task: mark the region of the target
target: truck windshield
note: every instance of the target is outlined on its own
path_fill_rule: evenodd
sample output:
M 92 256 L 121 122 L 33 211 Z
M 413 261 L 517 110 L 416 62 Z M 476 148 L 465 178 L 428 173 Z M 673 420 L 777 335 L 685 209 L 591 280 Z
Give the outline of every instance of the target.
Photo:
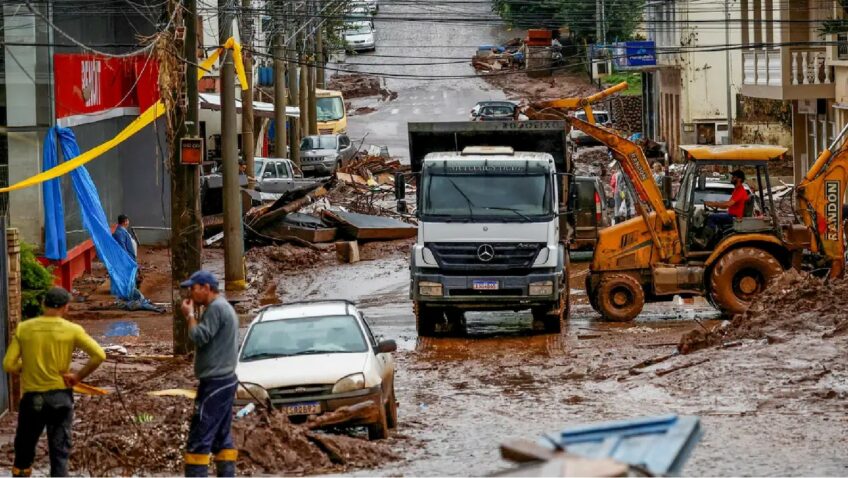
M 317 121 L 323 122 L 330 121 L 335 121 L 344 117 L 344 105 L 341 97 L 336 96 L 330 97 L 317 98 L 316 103 L 317 117 Z
M 547 175 L 482 175 L 478 176 L 464 175 L 428 175 L 423 178 L 422 216 L 426 219 L 486 222 L 487 221 L 525 222 L 549 220 L 553 213 L 552 202 L 552 189 Z

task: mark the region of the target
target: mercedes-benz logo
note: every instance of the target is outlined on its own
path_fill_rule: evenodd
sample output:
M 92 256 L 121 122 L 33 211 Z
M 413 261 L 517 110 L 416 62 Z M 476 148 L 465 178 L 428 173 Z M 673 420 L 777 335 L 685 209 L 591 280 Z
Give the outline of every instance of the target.
M 488 244 L 482 244 L 477 250 L 477 255 L 479 259 L 483 262 L 488 262 L 492 260 L 495 255 L 494 247 Z

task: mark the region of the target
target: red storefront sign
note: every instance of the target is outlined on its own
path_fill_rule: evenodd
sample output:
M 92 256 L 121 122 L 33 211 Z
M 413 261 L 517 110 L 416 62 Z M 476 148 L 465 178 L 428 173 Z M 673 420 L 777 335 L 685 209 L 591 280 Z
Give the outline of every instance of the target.
M 144 110 L 159 99 L 158 86 L 158 66 L 155 59 L 150 59 L 145 55 L 123 58 L 114 58 L 88 54 L 54 54 L 54 84 L 56 105 L 56 118 L 78 118 L 77 124 L 87 122 L 84 117 L 95 120 L 110 112 L 115 116 L 139 113 L 135 109 Z

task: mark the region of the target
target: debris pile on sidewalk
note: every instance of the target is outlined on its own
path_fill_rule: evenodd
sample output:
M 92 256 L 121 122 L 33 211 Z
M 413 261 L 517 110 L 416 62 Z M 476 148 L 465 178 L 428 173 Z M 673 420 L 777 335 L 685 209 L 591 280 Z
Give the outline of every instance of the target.
M 165 389 L 194 387 L 190 362 L 178 359 L 161 366 L 147 376 L 138 377 L 131 373 L 114 373 L 119 383 L 114 392 L 103 396 L 85 396 L 77 398 L 70 470 L 75 473 L 93 476 L 132 476 L 158 474 L 177 475 L 182 473 L 184 448 L 193 406 L 192 400 L 184 397 L 151 397 L 148 392 Z M 292 425 L 283 414 L 259 410 L 234 421 L 233 433 L 239 451 L 238 472 L 242 475 L 269 474 L 306 474 L 339 473 L 355 468 L 372 467 L 396 458 L 386 444 L 356 438 L 313 431 L 310 425 Z M 48 468 L 46 443 L 42 442 L 37 454 L 36 469 Z M 11 443 L 0 447 L 0 457 L 6 466 L 11 465 L 14 452 Z
M 380 79 L 376 76 L 358 73 L 352 73 L 350 74 L 341 74 L 333 76 L 328 82 L 327 89 L 341 91 L 343 96 L 348 99 L 380 95 L 381 84 Z
M 521 38 L 516 38 L 501 45 L 485 45 L 479 46 L 471 61 L 472 65 L 477 71 L 488 72 L 519 69 L 524 64 L 524 54 L 521 50 Z
M 736 315 L 732 321 L 720 325 L 708 331 L 696 330 L 683 336 L 677 349 L 684 354 L 704 348 L 743 339 L 764 339 L 771 343 L 785 342 L 794 335 L 809 333 L 828 339 L 848 334 L 848 316 L 845 312 L 848 307 L 848 279 L 824 280 L 790 268 L 755 300 L 744 314 Z

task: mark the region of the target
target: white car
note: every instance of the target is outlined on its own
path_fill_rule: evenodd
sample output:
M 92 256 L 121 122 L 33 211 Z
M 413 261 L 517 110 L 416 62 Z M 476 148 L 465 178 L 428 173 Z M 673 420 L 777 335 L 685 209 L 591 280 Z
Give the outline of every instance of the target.
M 352 303 L 345 301 L 318 301 L 269 306 L 263 309 L 250 325 L 240 350 L 236 373 L 240 383 L 236 403 L 240 405 L 255 401 L 265 402 L 287 414 L 293 422 L 303 422 L 311 415 L 318 415 L 347 406 L 358 406 L 359 412 L 351 416 L 349 421 L 338 425 L 367 427 L 369 439 L 388 438 L 389 429 L 397 426 L 397 405 L 394 388 L 395 363 L 391 354 L 397 349 L 393 340 L 377 342 L 363 316 Z
M 370 13 L 368 14 L 373 14 L 377 12 L 379 8 L 378 0 L 359 0 L 351 4 L 355 7 L 363 7 Z
M 374 50 L 376 49 L 374 29 L 370 21 L 360 21 L 358 22 L 346 23 L 344 27 L 344 39 L 347 49 L 355 51 Z

